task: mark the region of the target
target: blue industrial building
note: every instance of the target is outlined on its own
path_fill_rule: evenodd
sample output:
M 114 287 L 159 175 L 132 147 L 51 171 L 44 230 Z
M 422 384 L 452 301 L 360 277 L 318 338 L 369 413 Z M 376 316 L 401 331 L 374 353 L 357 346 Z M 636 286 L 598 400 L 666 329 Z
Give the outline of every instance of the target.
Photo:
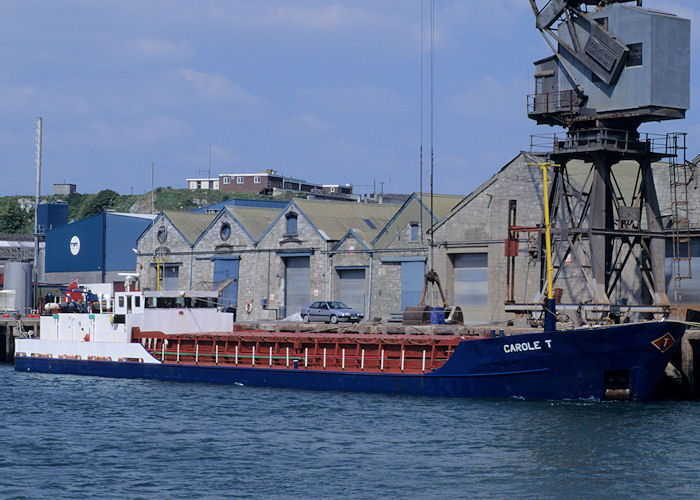
M 47 282 L 62 283 L 76 278 L 81 282 L 97 283 L 122 282 L 125 278 L 118 273 L 136 272 L 136 241 L 141 234 L 151 223 L 154 217 L 150 215 L 105 212 L 50 230 L 46 232 L 45 274 Z
M 260 208 L 277 208 L 281 210 L 288 205 L 288 201 L 267 200 L 240 198 L 234 198 L 225 201 L 212 204 L 207 206 L 192 210 L 192 212 L 203 213 L 218 213 L 222 208 L 230 206 L 255 207 Z
M 39 233 L 44 233 L 49 230 L 68 224 L 68 204 L 65 202 L 40 203 L 37 208 L 37 228 Z

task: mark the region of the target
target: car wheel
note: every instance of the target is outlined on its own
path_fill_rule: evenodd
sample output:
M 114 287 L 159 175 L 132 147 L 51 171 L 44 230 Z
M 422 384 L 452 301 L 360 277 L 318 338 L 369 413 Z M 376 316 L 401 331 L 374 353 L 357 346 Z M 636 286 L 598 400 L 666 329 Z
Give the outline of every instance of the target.
M 337 324 L 338 322 L 338 317 L 335 315 L 331 315 L 330 318 L 330 323 L 333 324 Z
M 310 322 L 310 318 L 308 314 L 304 314 L 302 318 L 304 323 L 308 323 Z

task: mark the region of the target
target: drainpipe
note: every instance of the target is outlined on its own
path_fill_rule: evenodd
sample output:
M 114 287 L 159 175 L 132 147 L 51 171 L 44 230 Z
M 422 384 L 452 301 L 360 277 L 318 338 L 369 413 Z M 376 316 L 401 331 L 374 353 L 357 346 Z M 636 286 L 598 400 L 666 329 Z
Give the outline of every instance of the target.
M 190 260 L 190 264 L 189 283 L 189 290 L 192 290 L 193 267 L 193 257 L 194 251 L 193 247 L 191 247 Z
M 332 263 L 333 255 L 329 253 L 327 261 L 328 265 L 327 276 L 327 292 L 324 298 L 329 300 L 338 298 L 336 297 L 332 297 Z
M 367 317 L 371 317 L 371 310 L 372 288 L 372 272 L 373 254 L 371 251 L 369 254 L 369 282 L 368 286 L 369 290 L 368 292 L 367 309 Z
M 253 305 L 252 310 L 253 318 L 252 316 L 253 321 L 257 321 L 256 300 L 257 302 L 257 285 L 258 275 L 257 271 L 258 263 L 258 257 L 257 244 L 254 244 L 254 252 L 253 250 L 254 258 L 254 266 L 253 285 L 252 303 Z M 239 277 L 240 275 L 240 268 L 239 270 Z

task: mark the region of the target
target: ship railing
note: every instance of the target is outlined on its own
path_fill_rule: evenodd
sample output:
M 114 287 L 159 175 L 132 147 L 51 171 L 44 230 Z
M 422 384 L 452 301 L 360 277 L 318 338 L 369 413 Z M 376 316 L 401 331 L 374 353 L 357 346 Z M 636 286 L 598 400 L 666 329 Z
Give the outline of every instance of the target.
M 610 129 L 583 129 L 564 132 L 557 132 L 550 134 L 539 134 L 531 135 L 530 144 L 530 153 L 562 153 L 585 150 L 608 150 L 623 153 L 637 154 L 655 153 L 666 157 L 666 136 L 661 134 L 644 133 L 640 134 L 635 131 Z
M 571 113 L 577 109 L 578 97 L 573 90 L 564 90 L 564 91 L 540 93 L 527 95 L 527 114 L 533 114 Z
M 335 342 L 315 342 L 300 346 L 298 342 L 269 341 L 252 342 L 243 340 L 233 341 L 227 340 L 173 341 L 166 342 L 165 337 L 144 338 L 146 349 L 156 358 L 165 363 L 232 366 L 281 369 L 344 371 L 393 372 L 423 373 L 431 371 L 443 365 L 448 360 L 457 342 L 434 341 L 422 344 L 410 343 L 373 343 Z

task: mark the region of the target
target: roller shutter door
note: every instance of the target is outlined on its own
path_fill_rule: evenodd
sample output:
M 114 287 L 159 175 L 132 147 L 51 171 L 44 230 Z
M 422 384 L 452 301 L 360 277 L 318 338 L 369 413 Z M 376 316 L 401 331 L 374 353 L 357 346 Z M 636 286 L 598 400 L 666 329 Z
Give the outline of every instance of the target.
M 179 290 L 179 270 L 178 266 L 165 265 L 162 269 L 162 290 Z
M 285 263 L 285 298 L 286 316 L 301 312 L 301 308 L 309 304 L 310 300 L 310 261 L 309 257 L 288 257 L 284 259 Z
M 364 313 L 366 296 L 365 289 L 365 269 L 344 269 L 338 270 L 339 278 L 339 294 L 338 299 L 354 309 Z
M 690 269 L 686 260 L 680 261 L 680 275 L 685 277 L 680 282 L 681 303 L 687 305 L 700 304 L 700 239 L 696 238 L 692 238 L 690 242 Z M 665 263 L 667 290 L 667 294 L 670 300 L 675 300 L 675 280 L 676 264 L 673 255 L 673 242 L 669 238 L 666 242 L 666 254 Z M 680 244 L 680 257 L 688 257 L 688 248 L 687 244 Z
M 401 309 L 403 310 L 407 306 L 415 306 L 419 304 L 423 289 L 425 269 L 425 263 L 422 261 L 409 261 L 407 262 L 401 262 Z
M 213 281 L 218 288 L 227 279 L 233 278 L 234 281 L 224 288 L 219 299 L 220 304 L 229 307 L 237 307 L 237 293 L 239 269 L 239 260 L 235 259 L 216 259 L 214 262 L 214 272 Z
M 454 305 L 460 306 L 463 311 L 465 323 L 480 324 L 488 323 L 490 320 L 488 308 L 488 257 L 486 253 L 471 253 L 467 254 L 457 254 L 453 256 L 454 276 Z

